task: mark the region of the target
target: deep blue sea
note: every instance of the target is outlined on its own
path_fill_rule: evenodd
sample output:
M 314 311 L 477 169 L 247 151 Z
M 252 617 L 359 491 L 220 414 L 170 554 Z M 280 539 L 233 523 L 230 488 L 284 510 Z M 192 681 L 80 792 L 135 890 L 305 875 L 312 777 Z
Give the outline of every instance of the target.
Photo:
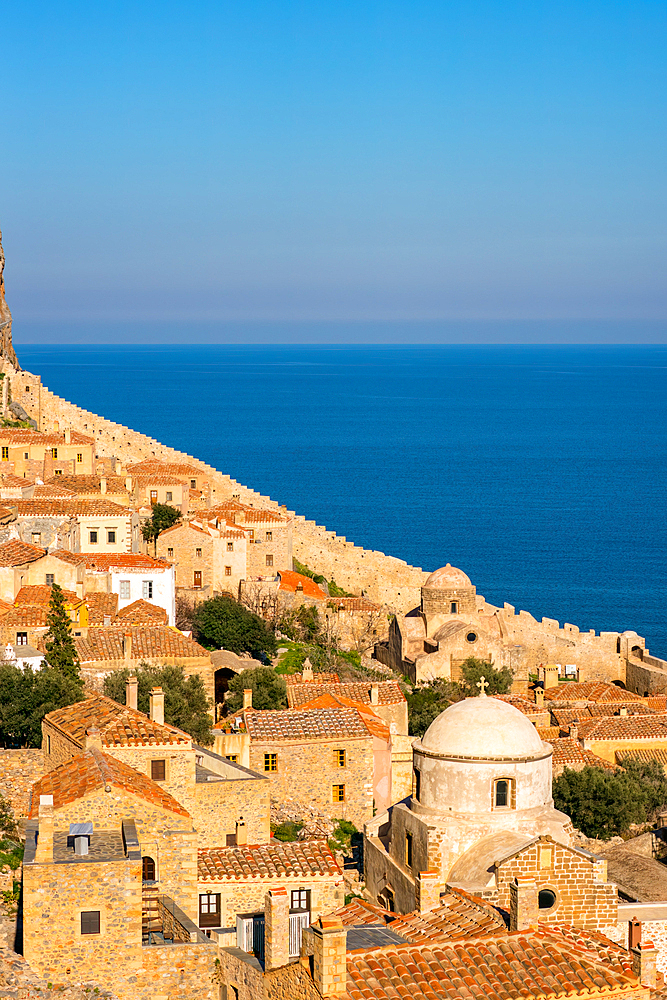
M 41 346 L 18 346 L 22 365 L 39 374 L 52 390 L 77 404 L 199 457 L 242 482 L 368 548 L 382 550 L 430 571 L 449 561 L 465 570 L 487 599 L 597 630 L 634 628 L 646 637 L 652 652 L 667 657 L 667 595 L 665 591 L 667 464 L 667 346 L 293 346 L 261 345 Z

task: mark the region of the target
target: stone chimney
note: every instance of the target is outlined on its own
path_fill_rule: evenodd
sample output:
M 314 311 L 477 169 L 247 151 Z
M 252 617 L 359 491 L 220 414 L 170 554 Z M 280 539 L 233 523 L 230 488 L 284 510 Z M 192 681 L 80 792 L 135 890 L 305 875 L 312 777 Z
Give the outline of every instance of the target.
M 302 681 L 313 681 L 313 670 L 311 662 L 309 658 L 307 657 L 304 662 L 302 669 Z
M 538 920 L 538 892 L 535 880 L 530 878 L 518 876 L 510 884 L 510 931 L 525 930 L 532 928 L 537 928 Z
M 137 711 L 138 707 L 138 679 L 135 675 L 128 677 L 126 684 L 126 706 Z
M 312 926 L 313 942 L 313 980 L 323 997 L 334 997 L 345 993 L 347 988 L 346 963 L 346 930 L 339 915 L 322 915 Z
M 576 721 L 569 725 L 568 730 L 568 734 L 570 738 L 576 742 L 578 741 L 578 722 Z
M 128 493 L 132 493 L 132 477 L 126 475 L 125 480 L 125 488 Z
M 153 687 L 150 692 L 150 719 L 155 722 L 160 724 L 164 724 L 164 693 L 162 687 Z
M 247 846 L 247 828 L 243 816 L 240 816 L 236 824 L 236 840 L 237 846 Z
M 539 686 L 534 688 L 534 699 L 536 707 L 543 707 L 544 703 L 544 689 Z
M 68 426 L 64 431 L 64 443 L 69 445 L 70 443 L 71 445 L 71 430 Z
M 100 480 L 100 493 L 104 495 L 107 491 L 107 481 L 106 477 L 102 476 Z
M 288 964 L 289 960 L 289 898 L 286 888 L 279 887 L 268 891 L 265 896 L 265 971 L 272 970 Z
M 35 863 L 53 863 L 53 843 L 54 827 L 53 804 L 53 795 L 40 795 L 38 818 L 38 836 L 35 857 Z
M 244 689 L 243 694 L 243 711 L 252 707 L 253 693 L 252 689 Z
M 102 744 L 100 730 L 94 726 L 86 731 L 83 742 L 83 746 L 84 750 L 95 750 L 102 751 Z
M 642 986 L 647 988 L 656 989 L 656 973 L 657 969 L 656 964 L 658 951 L 652 941 L 646 941 L 637 945 L 631 952 L 633 959 L 633 972 L 639 979 Z
M 619 716 L 623 717 L 627 717 L 628 713 L 628 711 L 627 707 L 621 707 L 619 711 Z
M 426 913 L 438 907 L 440 903 L 440 873 L 434 870 L 429 870 L 417 873 L 416 886 L 416 908 L 421 913 Z
M 375 706 L 379 705 L 379 684 L 375 683 L 371 685 L 370 694 L 370 703 Z
M 126 662 L 130 661 L 132 657 L 132 636 L 130 632 L 123 634 L 123 657 Z

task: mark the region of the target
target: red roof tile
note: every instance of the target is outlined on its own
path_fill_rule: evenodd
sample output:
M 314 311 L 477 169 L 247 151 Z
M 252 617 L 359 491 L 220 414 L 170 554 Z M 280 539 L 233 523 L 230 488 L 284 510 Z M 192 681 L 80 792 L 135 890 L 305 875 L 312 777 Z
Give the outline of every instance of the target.
M 555 775 L 562 772 L 565 768 L 580 769 L 586 766 L 597 766 L 606 770 L 615 771 L 617 767 L 590 751 L 583 748 L 579 742 L 569 737 L 563 738 L 554 738 L 547 740 L 553 747 L 552 767 Z
M 83 797 L 104 788 L 108 785 L 139 797 L 162 809 L 188 817 L 188 811 L 160 785 L 116 758 L 95 750 L 87 750 L 51 771 L 33 785 L 30 818 L 37 818 L 40 795 L 53 795 L 54 809 L 59 809 Z
M 0 439 L 3 444 L 34 444 L 52 447 L 64 446 L 66 444 L 64 434 L 56 433 L 49 434 L 27 429 L 21 429 L 1 428 L 0 433 Z M 94 439 L 72 429 L 71 434 L 71 444 L 94 444 Z
M 15 607 L 28 606 L 49 606 L 52 594 L 52 588 L 47 585 L 27 585 L 20 588 L 14 602 Z M 63 590 L 62 592 L 65 602 L 80 604 L 81 601 L 74 592 Z
M 127 507 L 121 506 L 103 498 L 91 500 L 70 499 L 66 497 L 56 498 L 50 499 L 38 499 L 16 500 L 15 504 L 17 508 L 18 517 L 57 517 L 64 518 L 75 517 L 122 516 L 128 519 L 131 515 Z
M 157 571 L 170 569 L 170 565 L 163 560 L 157 559 L 141 553 L 124 553 L 86 553 L 84 557 L 88 569 L 106 572 L 113 570 L 126 571 L 133 570 L 146 570 Z
M 315 680 L 302 685 L 290 683 L 290 676 L 286 676 L 288 703 L 291 708 L 295 708 L 323 694 L 328 693 L 341 696 L 363 704 L 371 704 L 371 682 L 356 682 L 328 683 L 319 681 L 320 674 L 315 674 Z M 405 697 L 397 681 L 382 681 L 377 683 L 380 706 L 405 702 Z
M 0 626 L 4 628 L 47 628 L 47 624 L 48 606 L 38 606 L 26 605 L 24 606 L 14 607 L 9 611 L 0 617 Z
M 115 624 L 124 623 L 135 625 L 147 624 L 148 625 L 168 625 L 168 615 L 165 609 L 142 599 L 138 599 L 117 612 Z
M 324 601 L 328 599 L 327 594 L 310 578 L 292 571 L 284 570 L 279 570 L 278 574 L 280 578 L 280 588 L 278 589 L 291 593 L 296 593 L 297 586 L 301 585 L 303 596 Z
M 0 567 L 8 567 L 30 563 L 35 561 L 45 555 L 46 549 L 17 540 L 13 540 L 0 545 Z
M 118 595 L 115 593 L 93 592 L 87 594 L 84 600 L 89 612 L 89 626 L 104 626 L 105 618 L 113 620 L 116 616 L 118 604 Z
M 560 684 L 554 687 L 545 689 L 544 694 L 545 699 L 564 702 L 577 701 L 590 701 L 594 702 L 605 701 L 619 702 L 642 701 L 641 696 L 635 694 L 610 683 L 588 681 L 590 682 L 568 682 Z
M 301 878 L 319 876 L 329 876 L 342 878 L 342 872 L 325 841 L 307 841 L 282 843 L 274 841 L 266 845 L 198 850 L 198 877 L 200 881 L 237 881 L 251 879 Z
M 313 680 L 304 679 L 302 672 L 285 676 L 286 685 L 309 684 L 332 684 L 339 683 L 339 674 L 331 672 L 316 672 Z M 309 696 L 314 696 L 311 691 Z
M 181 749 L 190 749 L 192 737 L 170 725 L 155 722 L 142 713 L 120 704 L 100 694 L 90 694 L 85 700 L 47 714 L 45 720 L 83 748 L 87 730 L 93 727 L 99 729 L 103 747 L 168 745 Z
M 369 737 L 371 731 L 364 715 L 356 710 L 344 709 L 334 709 L 310 711 L 288 710 L 267 711 L 245 710 L 244 715 L 247 729 L 252 740 L 260 742 L 295 741 L 309 742 L 315 740 L 348 739 Z
M 76 649 L 82 663 L 98 661 L 123 659 L 123 637 L 128 632 L 132 638 L 132 657 L 151 659 L 163 656 L 178 657 L 210 657 L 210 653 L 193 640 L 186 637 L 178 630 L 169 626 L 114 626 L 104 628 L 89 628 L 87 636 L 75 638 Z
M 578 727 L 579 738 L 592 741 L 615 740 L 661 739 L 667 740 L 667 714 L 655 714 L 646 716 L 642 715 L 615 716 L 581 722 Z

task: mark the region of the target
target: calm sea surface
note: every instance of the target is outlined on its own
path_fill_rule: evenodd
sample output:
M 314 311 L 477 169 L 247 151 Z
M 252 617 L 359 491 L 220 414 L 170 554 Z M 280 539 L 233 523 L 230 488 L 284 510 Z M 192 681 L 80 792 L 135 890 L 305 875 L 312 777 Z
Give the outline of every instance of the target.
M 597 630 L 633 628 L 645 636 L 653 653 L 667 657 L 667 619 L 665 586 L 667 465 L 667 346 L 416 346 L 58 346 L 19 346 L 20 361 L 57 393 L 79 405 L 195 455 L 244 483 L 368 548 L 381 550 L 431 570 L 449 561 L 465 570 L 487 599 Z

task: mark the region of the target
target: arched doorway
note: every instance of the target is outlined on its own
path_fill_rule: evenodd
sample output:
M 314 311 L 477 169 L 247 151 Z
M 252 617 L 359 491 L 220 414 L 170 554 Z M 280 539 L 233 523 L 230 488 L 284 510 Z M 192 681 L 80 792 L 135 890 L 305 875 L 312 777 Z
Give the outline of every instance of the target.
M 146 856 L 142 858 L 142 881 L 147 882 L 151 882 L 156 880 L 156 868 L 155 861 L 150 857 Z

